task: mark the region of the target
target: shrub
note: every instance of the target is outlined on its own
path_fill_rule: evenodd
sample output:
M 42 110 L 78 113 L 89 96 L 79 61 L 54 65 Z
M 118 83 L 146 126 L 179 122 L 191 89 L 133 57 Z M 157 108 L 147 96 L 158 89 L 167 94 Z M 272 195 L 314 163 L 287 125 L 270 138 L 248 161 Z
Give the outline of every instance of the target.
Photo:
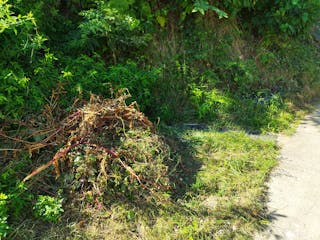
M 18 64 L 15 69 L 3 68 L 0 74 L 1 83 L 0 88 L 0 119 L 5 117 L 10 118 L 17 118 L 21 113 L 21 108 L 25 103 L 25 99 L 27 88 L 27 86 L 29 79 L 25 76 L 23 71 Z
M 257 11 L 256 15 L 252 18 L 252 23 L 255 24 L 256 28 L 262 27 L 264 31 L 259 30 L 263 35 L 265 31 L 269 32 L 287 34 L 285 35 L 292 36 L 307 33 L 310 28 L 319 17 L 320 3 L 318 0 L 290 0 L 284 1 L 280 0 L 274 1 L 266 0 L 256 5 Z
M 154 111 L 155 98 L 154 94 L 155 90 L 155 85 L 159 77 L 160 70 L 153 68 L 147 68 L 143 69 L 138 66 L 135 62 L 129 61 L 125 64 L 120 64 L 109 67 L 106 78 L 108 83 L 109 81 L 115 89 L 115 91 L 122 88 L 127 88 L 132 96 L 132 99 L 138 103 L 142 112 L 149 114 L 156 114 Z
M 231 105 L 233 104 L 233 100 L 228 96 L 222 92 L 215 88 L 213 89 L 208 89 L 207 87 L 203 86 L 200 88 L 193 84 L 191 87 L 191 101 L 195 107 L 198 113 L 198 117 L 202 120 L 215 120 L 219 118 L 219 114 L 226 113 Z
M 228 0 L 219 2 L 230 12 L 232 16 L 239 18 L 245 25 L 254 26 L 254 31 L 259 33 L 262 37 L 269 33 L 276 34 L 280 34 L 290 36 L 294 36 L 307 33 L 310 28 L 319 17 L 318 13 L 320 9 L 320 2 L 317 0 L 275 0 L 277 1 L 269 0 Z
M 52 222 L 57 222 L 64 211 L 62 207 L 62 203 L 63 199 L 52 197 L 51 196 L 39 195 L 36 203 L 34 207 L 35 216 L 47 221 Z
M 30 163 L 29 154 L 18 154 L 19 159 L 18 161 L 0 162 L 0 239 L 8 234 L 10 230 L 14 228 L 11 224 L 23 218 L 30 213 L 28 209 L 30 208 L 31 202 L 33 195 L 28 192 L 24 184 L 20 182 L 21 174 L 23 174 L 28 167 Z M 4 142 L 8 143 L 6 138 Z M 8 159 L 10 159 L 10 155 L 8 155 Z
M 107 85 L 107 75 L 106 68 L 105 64 L 101 58 L 97 55 L 90 57 L 86 55 L 81 55 L 76 58 L 66 58 L 62 60 L 64 67 L 61 72 L 59 79 L 63 87 L 69 94 L 68 98 L 64 98 L 65 102 L 64 101 L 64 106 L 68 106 L 70 102 L 76 98 L 81 98 L 88 99 L 91 93 L 102 95 L 109 95 L 109 85 Z
M 132 16 L 127 12 L 115 8 L 115 4 L 106 4 L 101 1 L 97 3 L 97 8 L 93 8 L 80 12 L 80 15 L 84 17 L 84 21 L 81 22 L 79 26 L 80 32 L 80 39 L 76 39 L 72 44 L 76 47 L 78 46 L 87 51 L 98 51 L 109 54 L 108 62 L 109 61 L 117 62 L 124 54 L 128 57 L 128 55 L 132 54 L 140 48 L 146 47 L 150 38 L 150 34 L 144 34 L 140 25 L 140 20 Z
M 43 43 L 46 39 L 37 32 L 35 20 L 31 12 L 25 15 L 16 14 L 11 10 L 12 6 L 6 1 L 0 1 L 0 39 L 1 43 L 0 48 L 0 57 L 1 61 L 0 66 L 0 110 L 0 118 L 18 118 L 22 112 L 22 108 L 25 103 L 28 90 L 28 83 L 30 79 L 27 74 L 25 66 L 26 62 L 32 63 L 36 50 L 41 49 Z

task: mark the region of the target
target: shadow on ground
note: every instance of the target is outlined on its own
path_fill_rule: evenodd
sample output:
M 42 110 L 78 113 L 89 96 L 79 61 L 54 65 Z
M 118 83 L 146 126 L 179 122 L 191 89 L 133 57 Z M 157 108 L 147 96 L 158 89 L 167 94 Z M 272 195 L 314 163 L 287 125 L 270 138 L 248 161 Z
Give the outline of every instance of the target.
M 186 193 L 191 185 L 196 181 L 196 176 L 198 172 L 202 165 L 202 163 L 194 157 L 194 149 L 191 143 L 180 138 L 176 131 L 177 131 L 181 134 L 185 130 L 173 129 L 173 132 L 167 132 L 164 134 L 166 143 L 169 145 L 172 153 L 172 159 L 167 163 L 169 175 L 170 182 L 173 189 L 172 199 L 178 199 L 182 198 Z

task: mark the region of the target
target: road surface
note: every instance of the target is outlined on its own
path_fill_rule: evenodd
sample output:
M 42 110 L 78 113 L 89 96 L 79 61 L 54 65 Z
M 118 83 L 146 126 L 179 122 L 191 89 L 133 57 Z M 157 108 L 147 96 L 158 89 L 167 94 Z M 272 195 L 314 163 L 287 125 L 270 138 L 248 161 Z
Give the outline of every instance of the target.
M 278 140 L 281 148 L 281 155 L 278 167 L 272 173 L 268 184 L 269 188 L 268 198 L 269 197 L 268 207 L 269 215 L 272 220 L 269 229 L 255 237 L 256 240 L 274 240 L 278 239 L 291 240 L 320 240 L 320 105 L 315 112 L 304 119 L 293 136 L 279 136 Z

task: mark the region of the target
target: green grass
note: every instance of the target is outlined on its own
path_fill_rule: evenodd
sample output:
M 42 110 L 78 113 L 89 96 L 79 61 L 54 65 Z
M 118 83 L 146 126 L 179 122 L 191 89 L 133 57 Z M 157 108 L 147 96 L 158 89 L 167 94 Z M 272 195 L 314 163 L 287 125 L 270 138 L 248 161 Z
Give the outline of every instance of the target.
M 167 141 L 171 147 L 173 159 L 168 165 L 173 187 L 171 201 L 145 206 L 138 206 L 134 204 L 118 202 L 101 209 L 89 208 L 85 206 L 81 209 L 67 208 L 59 224 L 47 224 L 39 223 L 35 225 L 39 220 L 33 221 L 27 220 L 23 222 L 18 231 L 11 235 L 11 239 L 25 239 L 30 235 L 37 239 L 144 239 L 148 240 L 157 239 L 250 239 L 255 231 L 268 223 L 265 208 L 265 182 L 269 175 L 270 171 L 277 163 L 278 150 L 274 141 L 252 138 L 242 132 L 227 132 L 183 130 L 172 128 L 165 131 Z

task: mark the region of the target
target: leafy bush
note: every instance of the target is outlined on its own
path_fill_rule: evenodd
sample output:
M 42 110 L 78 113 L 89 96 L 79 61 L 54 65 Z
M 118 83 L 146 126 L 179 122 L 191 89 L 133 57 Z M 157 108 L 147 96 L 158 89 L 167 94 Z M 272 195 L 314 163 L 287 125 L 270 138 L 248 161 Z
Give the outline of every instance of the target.
M 30 164 L 30 160 L 27 153 L 25 157 L 24 154 L 19 154 L 19 161 L 13 161 L 6 164 L 4 163 L 0 163 L 0 220 L 0 240 L 1 238 L 2 231 L 8 232 L 8 228 L 11 227 L 11 223 L 23 218 L 30 213 L 28 210 L 30 206 L 33 195 L 27 191 L 26 186 L 20 181 L 21 175 Z M 10 225 L 8 220 L 10 216 Z
M 271 93 L 269 90 L 263 90 L 244 95 L 224 92 L 215 88 L 210 89 L 207 84 L 200 87 L 195 85 L 191 85 L 191 101 L 197 112 L 199 119 L 203 121 L 211 121 L 218 126 L 227 127 L 240 127 L 253 132 L 268 132 L 266 131 L 276 132 L 280 130 L 285 130 L 289 128 L 290 124 L 294 119 L 294 116 L 283 99 L 280 94 Z
M 57 222 L 64 211 L 62 207 L 62 205 L 63 199 L 52 197 L 51 196 L 39 195 L 36 203 L 33 209 L 34 209 L 35 213 L 35 216 L 47 221 L 52 222 Z
M 283 1 L 279 0 L 275 1 L 261 1 L 261 3 L 256 5 L 257 11 L 255 17 L 253 17 L 252 23 L 255 24 L 256 28 L 262 27 L 265 30 L 269 32 L 286 34 L 290 36 L 295 35 L 306 33 L 317 19 L 319 18 L 320 2 L 317 0 L 291 0 Z M 262 34 L 266 32 L 263 31 Z
M 199 12 L 203 15 L 204 15 L 206 11 L 211 10 L 215 12 L 217 14 L 219 18 L 228 18 L 228 17 L 227 13 L 218 8 L 214 6 L 209 4 L 207 0 L 195 0 L 194 2 L 194 6 L 192 12 Z
M 160 74 L 160 70 L 152 68 L 147 68 L 143 69 L 138 67 L 137 63 L 129 61 L 125 64 L 120 64 L 109 67 L 106 78 L 108 83 L 109 81 L 115 89 L 116 92 L 118 89 L 127 88 L 132 96 L 132 99 L 138 103 L 142 112 L 149 114 L 158 114 L 154 112 L 155 95 L 154 97 L 156 83 L 158 79 Z
M 227 112 L 229 108 L 233 103 L 233 100 L 228 96 L 217 89 L 210 89 L 210 90 L 205 87 L 200 88 L 193 84 L 192 86 L 191 84 L 191 101 L 195 107 L 198 113 L 198 117 L 203 121 L 204 120 L 208 121 L 209 120 L 214 120 L 220 117 L 219 114 L 222 114 Z
M 264 95 L 258 95 L 254 97 L 250 98 L 239 98 L 234 100 L 234 103 L 231 108 L 228 109 L 229 113 L 233 116 L 235 124 L 236 124 L 250 131 L 255 132 L 276 132 L 289 129 L 290 124 L 294 119 L 294 114 L 290 110 L 287 105 L 279 94 L 268 94 Z
M 79 28 L 81 37 L 72 43 L 76 46 L 80 44 L 88 51 L 99 50 L 104 53 L 110 54 L 108 60 L 115 62 L 124 54 L 129 55 L 143 47 L 145 47 L 150 39 L 150 34 L 144 34 L 140 25 L 140 21 L 126 12 L 122 12 L 111 6 L 115 6 L 101 2 L 98 2 L 97 8 L 94 8 L 80 12 L 80 15 L 84 17 L 84 21 L 80 23 Z
M 221 6 L 226 9 L 226 12 L 231 13 L 231 16 L 239 18 L 246 25 L 250 27 L 254 25 L 254 31 L 259 33 L 262 37 L 268 34 L 280 34 L 288 36 L 293 36 L 307 33 L 310 28 L 319 17 L 318 13 L 320 9 L 320 4 L 318 0 L 275 0 L 277 1 L 269 0 L 227 0 L 223 1 L 220 1 Z
M 65 90 L 69 94 L 68 98 L 62 99 L 66 100 L 63 105 L 65 106 L 69 105 L 70 101 L 74 100 L 76 98 L 81 98 L 88 99 L 91 93 L 102 95 L 109 95 L 109 85 L 107 85 L 107 75 L 106 68 L 105 64 L 98 54 L 97 55 L 90 57 L 86 55 L 81 55 L 76 58 L 67 58 L 63 59 L 65 65 L 62 69 L 59 78 L 60 82 Z
M 41 48 L 45 38 L 36 32 L 36 23 L 31 12 L 26 15 L 17 15 L 11 10 L 12 6 L 6 1 L 0 1 L 0 39 L 1 43 L 0 50 L 0 57 L 1 61 L 0 66 L 0 79 L 1 83 L 0 88 L 0 118 L 17 118 L 21 113 L 21 108 L 25 103 L 28 90 L 28 82 L 30 79 L 26 73 L 25 68 L 26 62 L 32 63 L 35 51 Z
M 225 86 L 222 87 L 235 94 L 241 95 L 246 94 L 250 94 L 250 92 L 257 90 L 257 86 L 255 86 L 259 84 L 258 72 L 256 66 L 254 62 L 249 60 L 245 61 L 241 60 L 237 61 L 230 61 L 226 62 L 222 72 L 219 73 L 221 80 Z
M 1 82 L 0 89 L 0 119 L 7 117 L 17 118 L 21 112 L 19 111 L 25 102 L 25 97 L 27 89 L 27 84 L 29 80 L 24 74 L 24 73 L 19 65 L 14 69 L 2 68 L 0 75 Z

